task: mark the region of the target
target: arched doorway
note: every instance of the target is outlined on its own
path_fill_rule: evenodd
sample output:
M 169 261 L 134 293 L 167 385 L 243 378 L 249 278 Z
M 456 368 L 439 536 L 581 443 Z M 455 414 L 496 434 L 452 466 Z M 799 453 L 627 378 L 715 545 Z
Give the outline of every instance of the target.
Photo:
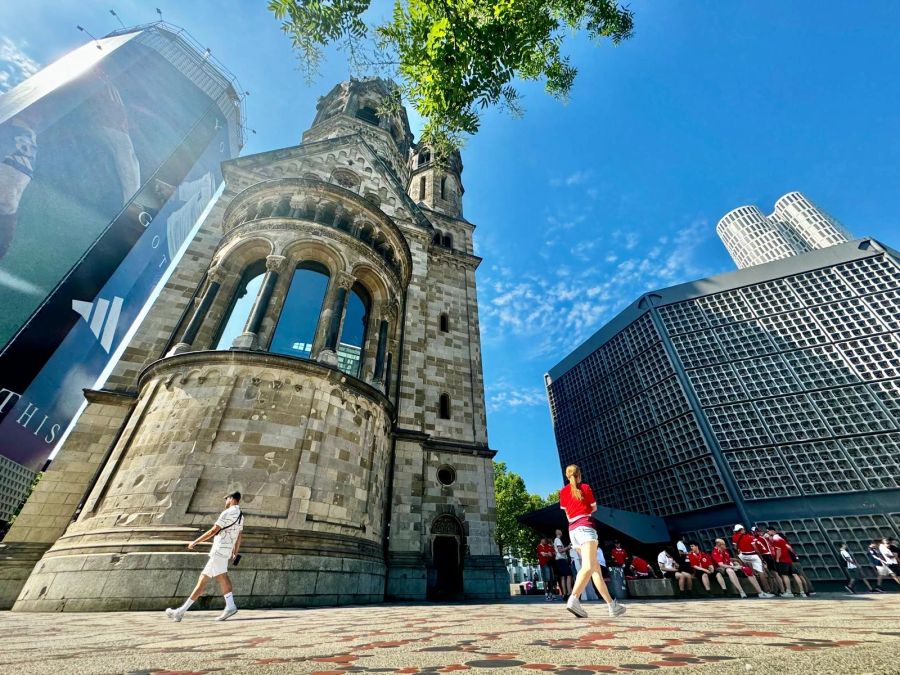
M 457 598 L 463 591 L 462 575 L 463 563 L 463 533 L 461 525 L 455 517 L 448 515 L 442 515 L 433 522 L 431 528 L 431 555 L 434 574 L 433 579 L 433 584 L 429 584 L 428 595 L 434 600 Z

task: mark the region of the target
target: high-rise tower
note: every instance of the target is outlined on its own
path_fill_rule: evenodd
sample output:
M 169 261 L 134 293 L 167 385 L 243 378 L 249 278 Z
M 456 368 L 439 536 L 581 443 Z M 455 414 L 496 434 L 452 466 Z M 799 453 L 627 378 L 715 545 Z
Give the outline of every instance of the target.
M 766 217 L 756 206 L 740 206 L 727 214 L 719 221 L 716 230 L 739 269 L 744 268 L 847 242 L 853 237 L 840 223 L 813 204 L 799 192 L 791 192 L 781 197 L 775 204 L 773 213 Z
M 39 490 L 26 507 L 23 535 L 49 548 L 17 598 L 16 610 L 163 608 L 182 595 L 203 564 L 203 554 L 188 553 L 184 546 L 220 510 L 222 494 L 236 489 L 244 493 L 244 561 L 234 575 L 236 597 L 247 607 L 368 602 L 389 598 L 461 597 L 492 598 L 508 595 L 508 580 L 495 543 L 491 451 L 487 441 L 475 281 L 479 260 L 472 252 L 473 225 L 444 203 L 412 200 L 410 153 L 415 148 L 405 113 L 381 116 L 391 83 L 369 78 L 340 84 L 319 101 L 315 119 L 300 145 L 225 162 L 225 189 L 102 391 L 88 393 L 90 404 L 47 476 L 80 466 L 81 483 L 67 486 L 76 520 L 44 522 L 39 507 L 59 495 Z M 461 196 L 461 161 L 452 177 L 454 194 Z

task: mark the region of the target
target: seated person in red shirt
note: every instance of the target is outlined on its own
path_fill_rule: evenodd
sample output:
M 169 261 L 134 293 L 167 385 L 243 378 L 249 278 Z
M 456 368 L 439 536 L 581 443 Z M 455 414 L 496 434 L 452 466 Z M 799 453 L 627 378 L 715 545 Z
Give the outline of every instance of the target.
M 648 578 L 654 576 L 652 569 L 647 561 L 637 556 L 632 556 L 630 563 L 630 575 L 636 578 Z
M 724 539 L 719 538 L 715 540 L 715 546 L 711 553 L 714 562 L 716 567 L 717 575 L 720 579 L 723 572 L 731 581 L 733 586 L 738 592 L 742 598 L 748 597 L 743 590 L 737 575 L 736 570 L 741 569 L 743 573 L 749 580 L 758 595 L 763 592 L 751 567 L 742 566 L 739 562 L 732 560 L 731 554 L 728 550 Z
M 696 542 L 690 543 L 690 551 L 688 555 L 688 560 L 695 577 L 701 580 L 706 591 L 711 590 L 709 578 L 715 571 L 713 560 L 709 554 L 702 552 Z M 725 583 L 723 578 L 717 574 L 717 579 L 724 591 Z

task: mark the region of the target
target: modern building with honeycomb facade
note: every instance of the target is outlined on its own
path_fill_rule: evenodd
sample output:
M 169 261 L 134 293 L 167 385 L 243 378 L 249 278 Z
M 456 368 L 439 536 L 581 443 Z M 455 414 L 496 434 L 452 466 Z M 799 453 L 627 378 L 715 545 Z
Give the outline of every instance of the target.
M 578 463 L 604 505 L 664 517 L 670 531 L 710 545 L 715 537 L 730 535 L 735 522 L 773 524 L 792 540 L 810 577 L 822 580 L 844 579 L 836 542 L 847 541 L 860 561 L 871 538 L 900 537 L 900 274 L 898 253 L 871 239 L 862 239 L 645 294 L 547 373 L 547 389 L 561 464 Z
M 213 523 L 228 492 L 240 489 L 245 517 L 241 565 L 230 572 L 238 603 L 246 607 L 329 605 L 399 599 L 508 597 L 508 579 L 496 544 L 492 457 L 487 438 L 475 280 L 474 227 L 462 214 L 461 159 L 434 163 L 427 148 L 415 145 L 404 110 L 386 119 L 377 113 L 393 86 L 377 78 L 341 83 L 319 101 L 315 118 L 299 145 L 224 162 L 225 188 L 101 391 L 87 391 L 89 405 L 9 535 L 23 546 L 0 563 L 0 587 L 18 611 L 72 611 L 164 608 L 191 591 L 206 554 L 186 550 L 186 544 Z
M 789 192 L 777 200 L 772 214 L 766 216 L 755 206 L 741 206 L 729 212 L 717 224 L 717 232 L 738 267 L 743 268 L 792 256 L 849 241 L 852 237 L 845 227 L 798 192 Z

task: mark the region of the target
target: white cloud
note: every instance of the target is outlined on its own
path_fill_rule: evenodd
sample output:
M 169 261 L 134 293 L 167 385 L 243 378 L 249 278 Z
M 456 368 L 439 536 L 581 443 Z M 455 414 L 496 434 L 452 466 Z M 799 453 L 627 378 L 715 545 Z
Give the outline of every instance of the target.
M 539 387 L 516 387 L 503 379 L 488 386 L 486 393 L 487 408 L 488 412 L 509 411 L 528 407 L 543 406 L 547 405 L 546 391 Z
M 553 187 L 561 187 L 563 186 L 570 187 L 583 184 L 590 180 L 592 174 L 590 171 L 578 170 L 563 178 L 557 178 L 551 179 L 550 184 Z
M 27 46 L 24 42 L 18 45 L 10 39 L 4 36 L 0 36 L 0 93 L 6 92 L 35 73 L 40 69 L 40 65 L 24 52 Z
M 481 293 L 480 308 L 485 339 L 492 342 L 503 341 L 510 337 L 523 339 L 531 345 L 524 356 L 531 358 L 546 357 L 554 354 L 560 357 L 582 342 L 619 311 L 646 292 L 717 272 L 696 259 L 697 248 L 713 235 L 706 220 L 697 220 L 678 230 L 661 231 L 655 240 L 637 250 L 640 238 L 633 233 L 618 231 L 606 238 L 616 253 L 604 251 L 604 237 L 579 242 L 560 250 L 559 264 L 553 273 L 539 274 L 529 271 L 492 278 Z M 573 268 L 570 264 L 573 259 L 594 265 Z

